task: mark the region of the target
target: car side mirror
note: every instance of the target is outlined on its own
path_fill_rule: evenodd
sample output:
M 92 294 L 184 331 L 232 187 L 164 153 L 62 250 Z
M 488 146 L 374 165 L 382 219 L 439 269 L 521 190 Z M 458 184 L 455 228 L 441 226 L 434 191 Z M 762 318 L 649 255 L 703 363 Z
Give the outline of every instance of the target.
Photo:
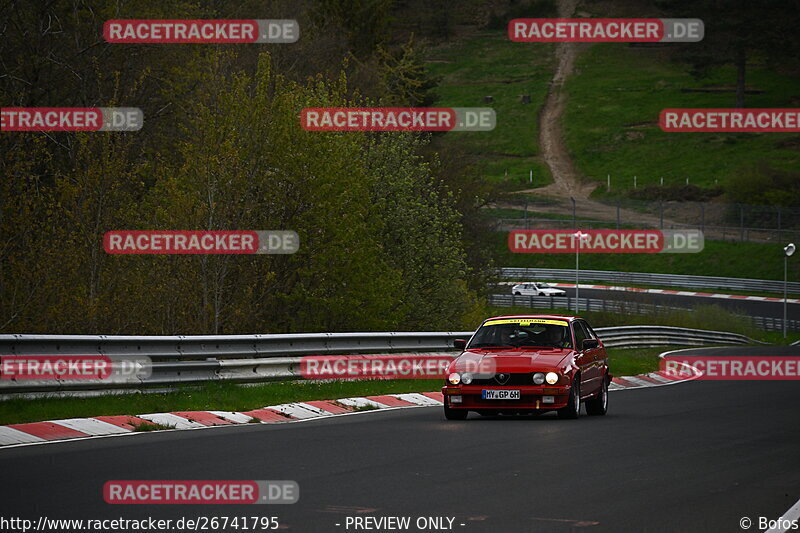
M 599 341 L 596 339 L 584 339 L 582 342 L 582 349 L 585 350 L 594 349 L 599 347 Z
M 454 347 L 455 349 L 463 351 L 465 349 L 466 345 L 466 340 L 462 339 L 456 339 L 453 341 Z

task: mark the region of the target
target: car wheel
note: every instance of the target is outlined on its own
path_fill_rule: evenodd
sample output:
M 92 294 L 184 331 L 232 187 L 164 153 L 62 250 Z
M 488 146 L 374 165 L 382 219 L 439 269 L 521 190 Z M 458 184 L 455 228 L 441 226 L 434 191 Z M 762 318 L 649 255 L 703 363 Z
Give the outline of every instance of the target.
M 465 420 L 468 414 L 468 410 L 462 409 L 453 409 L 445 405 L 444 408 L 444 415 L 447 420 Z
M 587 415 L 602 416 L 607 413 L 608 403 L 608 378 L 603 378 L 603 384 L 600 391 L 595 398 L 585 401 L 586 408 Z
M 577 419 L 580 414 L 580 375 L 576 375 L 573 382 L 570 393 L 567 406 L 557 411 L 560 418 L 565 419 Z

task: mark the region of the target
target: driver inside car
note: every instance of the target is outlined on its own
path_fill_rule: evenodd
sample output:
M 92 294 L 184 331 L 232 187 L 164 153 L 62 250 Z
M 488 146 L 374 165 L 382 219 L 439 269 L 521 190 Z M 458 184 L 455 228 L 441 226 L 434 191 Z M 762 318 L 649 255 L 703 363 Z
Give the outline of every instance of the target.
M 563 347 L 563 334 L 566 328 L 558 327 L 549 327 L 541 334 L 543 337 L 543 341 L 546 345 L 550 346 Z
M 515 346 L 514 340 L 516 340 L 515 329 L 506 327 L 499 330 L 499 344 L 502 346 Z

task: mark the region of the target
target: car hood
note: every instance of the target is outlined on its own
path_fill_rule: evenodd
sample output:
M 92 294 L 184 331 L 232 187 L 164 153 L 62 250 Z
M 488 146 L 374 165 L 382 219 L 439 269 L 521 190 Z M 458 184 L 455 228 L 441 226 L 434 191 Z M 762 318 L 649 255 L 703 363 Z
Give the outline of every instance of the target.
M 571 349 L 545 348 L 536 350 L 505 349 L 501 350 L 475 350 L 466 351 L 453 361 L 449 368 L 448 372 L 464 371 L 524 373 L 524 372 L 554 370 L 559 368 L 563 360 L 573 352 Z

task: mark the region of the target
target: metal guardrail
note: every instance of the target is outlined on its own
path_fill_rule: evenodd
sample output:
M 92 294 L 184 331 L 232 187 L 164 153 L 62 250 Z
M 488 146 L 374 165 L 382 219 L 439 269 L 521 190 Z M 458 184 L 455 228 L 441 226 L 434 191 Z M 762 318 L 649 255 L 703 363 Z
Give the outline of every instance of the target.
M 699 288 L 725 289 L 744 291 L 760 291 L 783 294 L 784 286 L 783 281 L 724 277 L 628 272 L 589 270 L 580 270 L 580 281 L 592 281 L 617 284 L 632 284 L 653 285 L 661 287 Z M 530 280 L 575 280 L 575 269 L 569 269 L 519 268 L 507 267 L 499 269 L 501 278 L 523 281 Z M 793 294 L 800 294 L 800 282 L 788 282 L 787 287 L 789 292 Z
M 603 312 L 611 312 L 623 314 L 644 315 L 655 315 L 659 313 L 675 311 L 693 311 L 688 308 L 646 303 L 635 300 L 619 300 L 588 298 L 580 297 L 578 304 L 580 311 Z M 562 309 L 575 310 L 575 298 L 571 296 L 520 296 L 500 294 L 494 294 L 489 297 L 489 304 L 499 307 L 526 307 L 532 309 L 541 309 L 545 310 Z M 767 331 L 783 331 L 783 318 L 742 315 L 737 315 L 753 324 L 757 328 Z M 800 331 L 800 320 L 791 320 L 787 321 L 787 331 Z
M 146 377 L 129 377 L 106 380 L 0 380 L 0 398 L 54 396 L 86 396 L 135 390 L 168 390 L 179 384 L 224 380 L 239 382 L 256 382 L 303 379 L 299 372 L 302 355 L 339 355 L 363 353 L 380 354 L 412 353 L 416 355 L 432 352 L 453 351 L 453 339 L 470 337 L 474 332 L 406 332 L 402 333 L 339 333 L 272 335 L 143 337 L 119 336 L 0 335 L 0 355 L 105 355 L 111 357 L 149 357 L 152 361 L 152 373 Z M 657 326 L 600 327 L 595 330 L 607 346 L 617 348 L 670 345 L 692 346 L 706 344 L 745 344 L 757 342 L 738 334 Z
M 453 350 L 453 339 L 471 336 L 472 332 L 366 332 L 362 333 L 325 333 L 213 336 L 116 336 L 0 335 L 0 355 L 102 355 L 119 358 L 147 356 L 152 361 L 151 372 L 146 378 L 128 375 L 101 380 L 0 380 L 0 399 L 6 392 L 25 393 L 63 393 L 146 388 L 168 388 L 179 383 L 193 383 L 217 380 L 256 381 L 299 378 L 299 355 L 367 354 L 431 352 Z
M 766 344 L 735 333 L 663 326 L 645 326 L 627 326 L 604 328 L 597 328 L 595 331 L 607 347 L 633 348 L 638 347 L 667 346 L 695 346 L 715 344 L 730 345 Z

